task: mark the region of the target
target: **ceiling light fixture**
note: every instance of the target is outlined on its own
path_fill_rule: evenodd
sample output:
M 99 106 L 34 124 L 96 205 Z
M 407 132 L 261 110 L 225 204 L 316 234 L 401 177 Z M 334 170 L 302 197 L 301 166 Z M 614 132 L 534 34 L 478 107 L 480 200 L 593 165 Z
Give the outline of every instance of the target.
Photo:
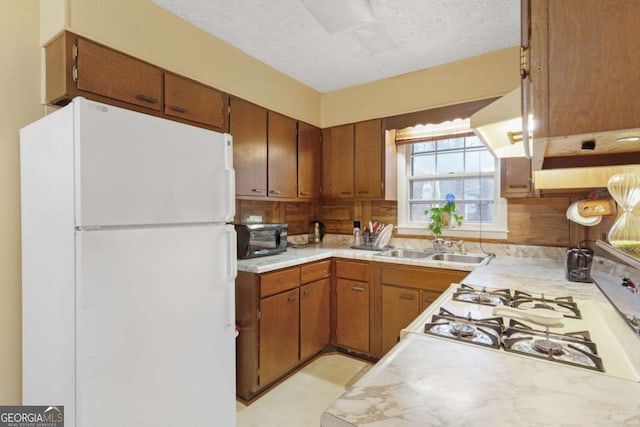
M 364 25 L 376 21 L 369 0 L 302 0 L 304 5 L 315 19 L 326 29 L 329 34 L 333 34 L 348 30 L 352 30 Z
M 640 141 L 640 136 L 628 136 L 626 137 L 621 137 L 616 139 L 617 142 L 625 143 L 628 142 L 636 142 Z

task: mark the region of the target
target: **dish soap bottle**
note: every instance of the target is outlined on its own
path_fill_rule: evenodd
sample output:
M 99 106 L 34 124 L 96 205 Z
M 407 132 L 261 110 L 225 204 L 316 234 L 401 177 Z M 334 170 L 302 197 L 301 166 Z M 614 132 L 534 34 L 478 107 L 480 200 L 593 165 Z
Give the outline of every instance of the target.
M 360 221 L 354 221 L 353 236 L 353 245 L 355 246 L 359 246 L 360 244 Z

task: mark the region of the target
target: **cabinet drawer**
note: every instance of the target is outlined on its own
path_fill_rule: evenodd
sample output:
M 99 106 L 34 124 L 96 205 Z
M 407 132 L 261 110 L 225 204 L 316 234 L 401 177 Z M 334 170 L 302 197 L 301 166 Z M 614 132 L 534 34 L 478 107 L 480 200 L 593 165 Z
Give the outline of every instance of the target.
M 300 285 L 300 267 L 289 269 L 263 274 L 260 278 L 260 297 L 265 297 L 271 295 L 297 287 Z
M 161 69 L 121 53 L 83 39 L 77 38 L 77 88 L 84 91 L 160 111 L 163 105 L 162 90 L 162 73 Z
M 330 260 L 329 260 L 319 262 L 302 266 L 300 269 L 300 283 L 304 284 L 328 277 L 329 277 L 330 273 Z
M 169 73 L 165 73 L 165 105 L 164 110 L 165 114 L 176 117 L 205 124 L 224 130 L 224 107 L 225 105 L 223 93 L 192 80 Z
M 400 286 L 406 286 L 430 290 L 443 291 L 449 287 L 451 283 L 458 282 L 470 272 L 463 271 L 428 268 L 420 268 L 392 267 L 387 265 L 382 267 L 381 276 L 382 283 Z
M 345 261 L 337 260 L 336 263 L 336 277 L 338 277 L 362 281 L 369 282 L 369 265 L 366 263 L 361 263 L 349 261 Z

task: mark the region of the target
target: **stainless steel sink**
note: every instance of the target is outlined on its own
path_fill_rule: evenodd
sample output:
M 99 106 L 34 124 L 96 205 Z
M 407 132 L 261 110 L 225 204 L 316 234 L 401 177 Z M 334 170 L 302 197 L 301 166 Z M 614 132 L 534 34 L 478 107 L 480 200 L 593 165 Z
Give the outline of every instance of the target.
M 457 262 L 471 264 L 479 264 L 487 260 L 488 256 L 482 256 L 461 254 L 447 253 L 436 253 L 429 258 L 434 261 Z
M 427 258 L 433 254 L 433 252 L 422 251 L 406 249 L 394 249 L 383 252 L 376 254 L 382 256 L 398 258 L 421 259 Z

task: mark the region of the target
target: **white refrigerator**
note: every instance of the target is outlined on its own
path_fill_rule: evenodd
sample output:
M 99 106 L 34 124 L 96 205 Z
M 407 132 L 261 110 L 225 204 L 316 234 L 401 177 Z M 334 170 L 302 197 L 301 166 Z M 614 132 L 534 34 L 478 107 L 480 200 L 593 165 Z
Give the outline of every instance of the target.
M 78 98 L 68 105 L 21 130 L 23 362 L 23 405 L 64 405 L 65 427 L 235 426 L 235 338 L 234 283 L 236 275 L 236 248 L 234 227 L 225 224 L 234 218 L 235 192 L 231 136 Z

